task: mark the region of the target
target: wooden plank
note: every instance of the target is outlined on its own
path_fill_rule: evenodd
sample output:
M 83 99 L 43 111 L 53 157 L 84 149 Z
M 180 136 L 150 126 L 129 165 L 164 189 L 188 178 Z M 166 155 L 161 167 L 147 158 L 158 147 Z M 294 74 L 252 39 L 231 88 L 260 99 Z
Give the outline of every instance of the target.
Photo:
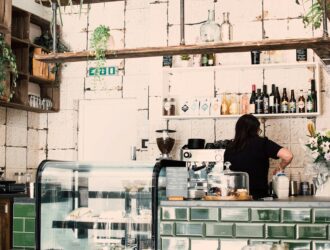
M 194 45 L 185 45 L 162 47 L 153 47 L 131 48 L 107 51 L 106 55 L 106 59 L 134 58 L 141 57 L 148 57 L 168 55 L 193 54 L 216 53 L 247 52 L 253 50 L 283 50 L 301 48 L 322 49 L 330 47 L 330 38 L 304 38 L 302 39 L 283 39 L 254 41 L 238 42 L 218 43 L 214 43 Z M 89 60 L 93 60 L 95 55 L 90 51 L 82 51 L 80 52 L 53 53 L 46 55 L 35 55 L 35 59 L 45 62 L 73 62 Z
M 31 107 L 27 105 L 20 104 L 11 102 L 8 102 L 0 101 L 0 106 L 12 108 L 20 110 L 31 111 L 29 112 L 44 113 L 53 113 L 58 112 L 60 111 L 55 109 L 49 110 L 45 110 Z
M 86 4 L 103 3 L 108 2 L 123 1 L 125 0 L 84 0 L 83 3 Z M 70 5 L 70 4 L 69 0 L 61 0 L 61 4 L 62 6 L 66 6 Z M 50 0 L 42 0 L 42 4 L 49 7 L 50 6 L 49 1 Z M 80 0 L 72 0 L 72 4 L 75 5 L 80 5 Z M 35 2 L 40 3 L 40 1 L 39 0 L 35 0 Z

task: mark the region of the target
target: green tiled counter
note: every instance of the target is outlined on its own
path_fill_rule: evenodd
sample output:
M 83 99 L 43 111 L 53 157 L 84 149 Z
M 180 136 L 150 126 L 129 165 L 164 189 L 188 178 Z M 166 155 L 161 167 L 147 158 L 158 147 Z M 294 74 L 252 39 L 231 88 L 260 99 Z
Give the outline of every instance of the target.
M 262 242 L 271 244 L 274 242 L 283 242 L 288 244 L 290 250 L 330 250 L 330 199 L 319 199 L 309 196 L 270 201 L 161 201 L 160 223 L 159 228 L 162 250 L 171 250 L 175 249 L 186 250 L 198 250 L 202 249 L 209 250 L 239 250 L 250 242 Z
M 35 249 L 35 206 L 34 199 L 24 198 L 15 198 L 13 206 L 13 248 L 20 249 Z

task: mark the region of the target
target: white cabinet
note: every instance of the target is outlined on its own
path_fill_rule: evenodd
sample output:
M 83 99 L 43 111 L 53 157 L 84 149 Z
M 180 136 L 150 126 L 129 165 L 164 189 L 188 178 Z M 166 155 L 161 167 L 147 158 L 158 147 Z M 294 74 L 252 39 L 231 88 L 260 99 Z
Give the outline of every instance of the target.
M 238 117 L 242 114 L 232 115 L 224 115 L 201 112 L 197 112 L 195 109 L 191 112 L 184 113 L 180 108 L 186 103 L 194 104 L 196 100 L 202 102 L 206 100 L 211 100 L 218 96 L 221 99 L 224 94 L 237 94 L 238 97 L 245 93 L 250 98 L 252 84 L 256 84 L 256 88 L 262 88 L 263 85 L 267 85 L 269 95 L 271 91 L 271 84 L 275 84 L 279 89 L 282 97 L 283 87 L 287 89 L 288 98 L 290 99 L 290 92 L 292 88 L 295 94 L 295 98 L 298 102 L 299 94 L 299 90 L 303 89 L 305 96 L 307 100 L 307 92 L 311 87 L 311 79 L 315 79 L 317 96 L 318 100 L 317 105 L 317 112 L 309 113 L 291 113 L 269 114 L 256 114 L 257 117 L 273 118 L 278 117 L 314 117 L 320 115 L 321 102 L 320 95 L 320 64 L 316 62 L 301 62 L 297 63 L 282 63 L 270 64 L 248 65 L 224 65 L 209 67 L 163 68 L 163 98 L 174 98 L 176 104 L 174 116 L 162 116 L 165 120 L 180 119 L 204 119 L 233 118 Z

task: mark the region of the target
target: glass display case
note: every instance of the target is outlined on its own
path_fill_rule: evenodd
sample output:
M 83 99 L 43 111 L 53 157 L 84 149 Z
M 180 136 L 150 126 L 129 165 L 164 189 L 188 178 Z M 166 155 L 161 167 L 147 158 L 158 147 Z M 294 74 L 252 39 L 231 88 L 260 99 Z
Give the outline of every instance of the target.
M 38 168 L 36 184 L 37 214 L 37 249 L 91 249 L 95 250 L 100 249 L 105 250 L 116 249 L 157 249 L 158 201 L 165 197 L 160 193 L 166 188 L 159 187 L 158 183 L 167 183 L 158 178 L 163 167 L 185 167 L 184 162 L 167 160 L 163 160 L 159 162 L 148 163 L 136 162 L 103 164 L 90 164 L 74 162 L 46 161 L 42 162 Z

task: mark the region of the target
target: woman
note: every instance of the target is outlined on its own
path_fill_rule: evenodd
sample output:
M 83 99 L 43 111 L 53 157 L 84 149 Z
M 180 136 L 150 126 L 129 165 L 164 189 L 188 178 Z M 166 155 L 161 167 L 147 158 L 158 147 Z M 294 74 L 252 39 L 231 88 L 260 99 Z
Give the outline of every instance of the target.
M 230 170 L 246 172 L 249 174 L 249 179 L 250 193 L 253 197 L 255 199 L 268 196 L 268 182 L 269 158 L 278 159 L 278 158 L 282 159 L 274 172 L 283 171 L 288 164 L 292 161 L 293 155 L 289 150 L 280 146 L 276 143 L 266 138 L 259 136 L 260 132 L 260 123 L 256 117 L 249 114 L 247 114 L 240 117 L 236 123 L 235 132 L 235 137 L 233 141 L 226 150 L 224 156 L 224 162 L 229 161 L 231 164 Z

